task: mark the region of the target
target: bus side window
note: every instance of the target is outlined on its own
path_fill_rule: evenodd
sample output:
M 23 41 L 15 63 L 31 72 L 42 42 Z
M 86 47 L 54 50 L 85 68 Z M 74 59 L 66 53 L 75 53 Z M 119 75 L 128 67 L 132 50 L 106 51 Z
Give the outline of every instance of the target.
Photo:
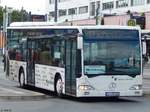
M 52 60 L 50 54 L 50 50 L 46 49 L 48 50 L 45 50 L 40 53 L 40 57 L 41 61 L 42 64 L 51 65 L 52 62 L 50 61 Z
M 41 41 L 43 42 L 39 41 L 38 50 L 37 49 L 38 54 L 37 52 L 39 60 L 38 63 L 41 64 L 52 65 L 52 58 L 51 53 L 51 49 L 49 43 L 50 45 L 50 41 L 46 39 L 45 40 Z
M 62 41 L 56 41 L 54 45 L 53 46 L 53 65 L 56 66 L 60 67 L 64 67 L 64 42 Z
M 15 60 L 16 56 L 16 48 L 10 48 L 8 54 L 9 52 L 9 56 L 10 60 Z

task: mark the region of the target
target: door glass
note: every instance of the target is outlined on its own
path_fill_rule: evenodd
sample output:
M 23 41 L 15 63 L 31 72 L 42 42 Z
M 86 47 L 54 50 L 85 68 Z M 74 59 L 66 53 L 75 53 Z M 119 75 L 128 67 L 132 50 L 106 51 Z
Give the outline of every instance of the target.
M 30 41 L 29 39 L 28 46 L 28 50 L 27 63 L 27 69 L 28 67 L 27 71 L 28 75 L 27 73 L 27 80 L 29 84 L 34 84 L 35 80 L 35 66 L 34 57 L 35 45 L 35 41 Z
M 71 75 L 72 83 L 71 81 L 72 90 L 72 94 L 75 94 L 76 92 L 76 53 L 77 45 L 75 40 L 73 40 L 72 43 L 72 47 L 71 60 Z
M 76 92 L 76 71 L 75 73 L 76 69 L 76 53 L 77 45 L 75 40 L 67 40 L 66 43 L 66 54 L 65 52 L 66 56 L 66 60 L 65 58 L 66 62 L 66 92 L 72 94 L 74 94 L 75 96 Z
M 66 56 L 66 59 L 65 57 L 66 63 L 65 62 L 66 66 L 66 78 L 65 76 L 66 84 L 65 82 L 66 86 L 65 85 L 66 88 L 66 92 L 68 93 L 69 92 L 70 94 L 70 84 L 71 86 L 70 81 L 70 60 L 71 56 L 70 58 L 71 54 L 70 56 L 71 52 L 71 45 L 70 41 L 67 40 L 66 43 L 66 54 L 65 52 Z

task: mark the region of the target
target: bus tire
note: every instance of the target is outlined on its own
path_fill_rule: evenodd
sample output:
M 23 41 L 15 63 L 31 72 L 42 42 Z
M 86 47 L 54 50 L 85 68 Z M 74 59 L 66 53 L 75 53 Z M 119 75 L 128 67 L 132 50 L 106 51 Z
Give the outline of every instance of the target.
M 59 76 L 58 76 L 55 83 L 55 92 L 58 97 L 62 97 L 63 86 L 61 77 Z
M 21 88 L 24 88 L 25 84 L 25 78 L 24 71 L 22 70 L 20 70 L 19 75 L 19 84 Z

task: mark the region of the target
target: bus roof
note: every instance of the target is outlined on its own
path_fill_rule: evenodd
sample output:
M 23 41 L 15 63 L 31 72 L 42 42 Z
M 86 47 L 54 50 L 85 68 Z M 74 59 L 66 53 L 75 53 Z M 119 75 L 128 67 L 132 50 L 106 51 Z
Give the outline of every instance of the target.
M 74 28 L 79 29 L 123 29 L 136 30 L 140 30 L 140 27 L 123 26 L 115 25 L 102 25 L 86 26 L 70 26 L 61 24 L 61 25 L 60 27 L 59 23 L 45 22 L 15 22 L 11 23 L 9 27 L 6 28 L 9 29 L 53 29 L 51 28 L 56 29 L 61 29 L 59 28 L 64 29 L 68 28 L 72 29 L 76 29 Z
M 22 27 L 35 26 L 54 26 L 54 23 L 50 22 L 14 22 L 10 24 L 10 27 L 17 27 L 15 26 Z

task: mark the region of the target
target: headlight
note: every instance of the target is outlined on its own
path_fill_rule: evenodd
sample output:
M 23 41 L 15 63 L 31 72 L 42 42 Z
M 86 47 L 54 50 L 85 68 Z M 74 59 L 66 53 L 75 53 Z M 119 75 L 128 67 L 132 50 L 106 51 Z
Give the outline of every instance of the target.
M 132 85 L 134 86 L 130 87 L 130 90 L 141 90 L 142 89 L 142 85 Z
M 95 90 L 93 89 L 95 88 L 90 85 L 79 85 L 78 89 L 79 87 L 79 90 L 85 91 L 86 90 Z

